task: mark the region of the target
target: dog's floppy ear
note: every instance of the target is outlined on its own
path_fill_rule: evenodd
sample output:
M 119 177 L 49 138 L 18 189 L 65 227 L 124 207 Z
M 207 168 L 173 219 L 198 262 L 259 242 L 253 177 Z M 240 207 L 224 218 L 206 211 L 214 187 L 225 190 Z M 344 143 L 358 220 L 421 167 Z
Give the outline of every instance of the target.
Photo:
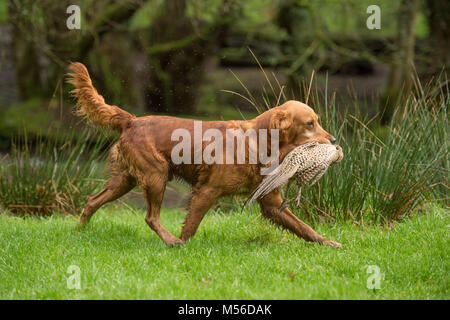
M 290 114 L 290 113 L 285 110 L 278 110 L 271 116 L 270 123 L 270 128 L 273 129 L 285 130 L 289 128 L 292 124 L 292 118 Z

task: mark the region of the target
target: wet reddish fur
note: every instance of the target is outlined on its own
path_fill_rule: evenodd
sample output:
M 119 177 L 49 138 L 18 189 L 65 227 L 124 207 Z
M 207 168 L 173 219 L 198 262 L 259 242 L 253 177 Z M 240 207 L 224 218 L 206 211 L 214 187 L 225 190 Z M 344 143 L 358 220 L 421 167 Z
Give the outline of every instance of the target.
M 121 136 L 118 142 L 110 151 L 111 178 L 104 190 L 89 198 L 80 221 L 80 226 L 85 225 L 99 207 L 122 196 L 138 184 L 142 187 L 148 206 L 146 222 L 160 237 L 168 245 L 175 245 L 185 242 L 194 235 L 203 217 L 216 200 L 224 195 L 248 194 L 264 179 L 260 174 L 261 164 L 189 164 L 175 165 L 171 160 L 171 150 L 179 141 L 171 141 L 172 132 L 180 127 L 189 130 L 192 138 L 194 120 L 165 116 L 154 116 L 136 117 L 117 107 L 106 104 L 103 98 L 93 86 L 87 70 L 82 63 L 72 63 L 69 68 L 72 72 L 68 81 L 75 86 L 73 93 L 77 100 L 77 112 L 100 126 L 108 126 L 120 132 Z M 327 144 L 332 136 L 320 127 L 317 116 L 311 108 L 297 101 L 288 101 L 282 105 L 271 109 L 249 121 L 213 121 L 203 122 L 203 132 L 210 128 L 220 129 L 225 140 L 225 129 L 278 129 L 280 134 L 280 161 L 293 148 L 309 141 L 317 141 Z M 180 237 L 176 237 L 167 231 L 160 222 L 160 209 L 167 181 L 177 176 L 193 185 L 193 190 L 188 212 Z M 277 188 L 259 201 L 262 211 L 262 215 L 274 223 L 290 231 L 303 239 L 336 246 L 340 244 L 322 237 L 295 216 L 289 209 L 279 210 L 282 200 Z M 270 136 L 266 145 L 270 146 Z M 307 125 L 312 121 L 314 126 Z M 203 148 L 208 144 L 204 141 Z

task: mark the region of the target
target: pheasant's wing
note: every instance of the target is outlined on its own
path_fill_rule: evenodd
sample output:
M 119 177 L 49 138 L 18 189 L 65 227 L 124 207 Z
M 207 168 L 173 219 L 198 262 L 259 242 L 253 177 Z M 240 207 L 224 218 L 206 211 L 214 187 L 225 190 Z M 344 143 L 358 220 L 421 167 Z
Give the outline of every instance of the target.
M 318 169 L 318 173 L 315 176 L 310 184 L 310 186 L 314 185 L 319 180 L 320 180 L 321 177 L 325 174 L 328 169 L 328 166 L 324 167 L 322 167 Z
M 292 150 L 285 158 L 282 163 L 278 166 L 273 174 L 266 177 L 250 196 L 248 200 L 248 207 L 250 212 L 250 207 L 253 202 L 257 199 L 267 194 L 276 188 L 286 183 L 299 169 L 302 170 L 305 165 L 305 151 L 318 145 L 318 142 L 312 142 L 300 146 Z
M 317 145 L 318 144 L 314 142 L 299 146 L 290 152 L 285 158 L 282 163 L 277 169 L 278 169 L 276 173 L 270 176 L 266 177 L 260 185 L 254 192 L 258 198 L 263 196 L 267 194 L 279 186 L 283 185 L 299 171 L 302 171 L 310 165 L 305 155 L 305 150 Z
M 276 188 L 284 184 L 295 174 L 297 170 L 297 166 L 291 166 L 288 168 L 283 168 L 276 173 L 266 177 L 254 192 L 253 194 L 258 198 L 267 194 Z
M 277 169 L 279 169 L 275 173 L 266 177 L 252 194 L 251 194 L 249 202 L 249 206 L 257 199 L 262 197 L 269 193 L 276 188 L 284 184 L 297 172 L 298 166 L 294 165 L 285 165 L 281 164 Z
M 307 181 L 311 181 L 310 186 L 314 185 L 326 172 L 333 161 L 334 156 L 337 151 L 333 146 L 326 145 L 322 145 L 315 149 L 316 153 L 316 160 L 314 164 L 302 173 L 301 177 L 306 185 Z

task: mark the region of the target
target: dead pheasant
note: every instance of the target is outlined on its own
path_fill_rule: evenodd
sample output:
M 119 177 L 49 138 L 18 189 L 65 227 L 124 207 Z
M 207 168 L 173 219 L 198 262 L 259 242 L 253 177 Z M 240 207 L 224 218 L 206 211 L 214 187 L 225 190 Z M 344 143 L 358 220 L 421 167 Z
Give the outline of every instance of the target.
M 287 186 L 285 194 L 287 196 L 290 186 L 293 181 L 298 181 L 299 189 L 296 199 L 298 206 L 300 198 L 302 186 L 306 185 L 311 180 L 310 186 L 316 183 L 323 175 L 327 170 L 329 166 L 342 160 L 343 156 L 342 147 L 326 144 L 321 144 L 317 142 L 311 142 L 299 146 L 288 153 L 281 164 L 276 168 L 274 173 L 266 177 L 254 191 L 251 195 L 248 201 L 248 208 L 250 213 L 250 206 L 255 200 L 264 196 L 276 188 L 282 186 L 287 182 Z M 284 210 L 290 201 L 284 198 L 279 210 Z

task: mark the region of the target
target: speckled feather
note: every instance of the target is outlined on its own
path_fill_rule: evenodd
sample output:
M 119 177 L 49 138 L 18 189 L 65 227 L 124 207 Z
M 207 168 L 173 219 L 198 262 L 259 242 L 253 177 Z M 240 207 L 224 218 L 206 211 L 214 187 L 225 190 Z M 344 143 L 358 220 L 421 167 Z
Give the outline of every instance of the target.
M 281 164 L 276 168 L 274 173 L 266 177 L 250 196 L 248 203 L 249 207 L 255 200 L 264 196 L 276 188 L 285 184 L 290 179 L 295 176 L 299 186 L 302 187 L 312 180 L 311 185 L 315 184 L 323 175 L 331 164 L 336 160 L 339 152 L 335 146 L 327 144 L 320 144 L 317 142 L 311 142 L 301 145 L 294 149 L 286 156 Z

